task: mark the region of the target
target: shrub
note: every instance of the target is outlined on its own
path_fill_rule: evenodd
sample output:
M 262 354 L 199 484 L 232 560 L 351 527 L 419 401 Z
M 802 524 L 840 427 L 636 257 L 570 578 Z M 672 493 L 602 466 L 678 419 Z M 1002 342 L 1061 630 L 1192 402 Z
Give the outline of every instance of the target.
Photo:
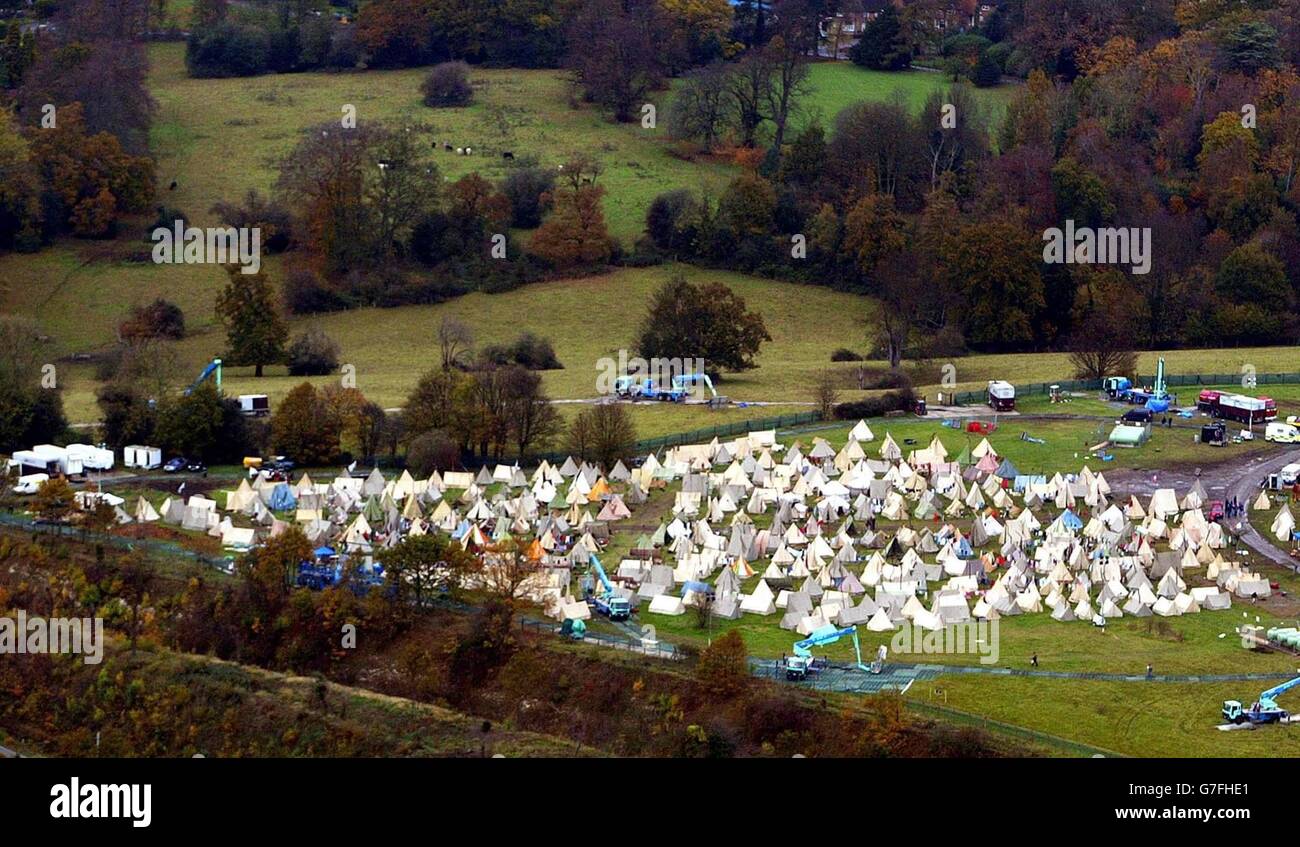
M 287 351 L 289 373 L 293 376 L 315 376 L 324 375 L 334 372 L 338 367 L 339 345 L 322 330 L 313 326 L 297 337 L 290 345 Z
M 694 239 L 694 221 L 700 206 L 690 190 L 682 188 L 669 191 L 656 196 L 646 212 L 646 232 L 658 248 L 671 251 L 688 249 Z
M 980 56 L 971 74 L 972 81 L 978 87 L 990 87 L 998 85 L 1001 79 L 1002 71 L 995 58 L 986 50 Z
M 186 63 L 192 77 L 228 77 L 257 75 L 266 71 L 270 58 L 271 46 L 269 34 L 256 27 L 227 23 L 218 25 L 207 31 L 194 31 L 189 37 L 186 53 Z
M 289 248 L 292 242 L 292 215 L 282 203 L 263 197 L 255 190 L 250 190 L 245 197 L 242 205 L 223 201 L 217 203 L 210 209 L 226 226 L 260 230 L 260 244 L 269 253 L 279 253 Z
M 301 315 L 345 309 L 350 305 L 347 298 L 322 279 L 312 270 L 305 268 L 295 268 L 287 274 L 283 288 L 284 301 L 292 313 Z
M 470 105 L 473 100 L 473 90 L 468 80 L 469 67 L 466 63 L 458 61 L 440 63 L 432 69 L 422 84 L 423 102 L 428 107 L 461 107 Z
M 539 226 L 545 213 L 551 208 L 550 193 L 554 190 L 555 176 L 551 170 L 534 167 L 514 169 L 502 182 L 501 191 L 509 200 L 511 205 L 512 223 L 514 227 L 528 229 Z
M 123 340 L 128 341 L 156 338 L 181 339 L 185 334 L 185 324 L 183 312 L 178 306 L 162 298 L 159 298 L 147 305 L 134 307 L 128 317 L 119 327 L 119 333 Z
M 835 407 L 835 417 L 839 419 L 856 419 L 881 416 L 889 412 L 910 410 L 914 406 L 916 397 L 914 392 L 910 387 L 887 392 L 877 396 L 840 404 Z
M 407 451 L 406 465 L 417 477 L 428 477 L 434 470 L 454 468 L 458 464 L 459 452 L 454 442 L 444 431 L 435 429 L 427 431 L 412 439 Z
M 855 362 L 864 360 L 863 356 L 847 348 L 837 348 L 831 355 L 831 362 Z
M 498 365 L 517 364 L 531 370 L 554 370 L 563 368 L 554 351 L 552 342 L 548 339 L 537 336 L 530 332 L 524 332 L 514 343 L 507 345 L 494 344 L 485 346 L 480 353 L 483 362 Z

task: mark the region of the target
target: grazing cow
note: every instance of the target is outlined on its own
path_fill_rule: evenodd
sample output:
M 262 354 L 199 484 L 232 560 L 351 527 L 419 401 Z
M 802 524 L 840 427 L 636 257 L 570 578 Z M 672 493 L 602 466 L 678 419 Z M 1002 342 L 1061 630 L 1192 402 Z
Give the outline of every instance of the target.
M 444 150 L 449 152 L 453 150 L 453 146 L 449 143 L 444 142 Z
M 465 148 L 461 147 L 457 147 L 456 150 L 457 155 L 465 155 Z
M 465 155 L 472 155 L 472 148 L 466 146 L 465 151 Z
M 173 180 L 170 184 L 169 189 L 174 191 L 177 187 L 177 181 Z
M 506 160 L 513 160 L 515 157 L 513 151 L 503 151 L 502 158 Z

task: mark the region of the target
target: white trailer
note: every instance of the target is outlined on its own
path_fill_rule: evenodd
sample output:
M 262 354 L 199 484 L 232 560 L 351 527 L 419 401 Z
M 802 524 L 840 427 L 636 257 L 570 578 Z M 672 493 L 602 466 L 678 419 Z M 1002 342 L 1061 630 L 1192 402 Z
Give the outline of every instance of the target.
M 261 394 L 247 394 L 238 396 L 241 413 L 246 416 L 259 417 L 270 415 L 269 399 L 267 395 Z
M 123 463 L 126 468 L 137 468 L 145 470 L 152 470 L 162 466 L 162 453 L 161 448 L 139 445 L 127 445 L 124 449 Z

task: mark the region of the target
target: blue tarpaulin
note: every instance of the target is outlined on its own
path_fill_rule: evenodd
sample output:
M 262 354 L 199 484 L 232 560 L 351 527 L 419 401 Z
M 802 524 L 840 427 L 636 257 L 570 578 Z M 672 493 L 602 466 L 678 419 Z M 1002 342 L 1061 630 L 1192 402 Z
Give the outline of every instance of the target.
M 287 483 L 281 482 L 273 490 L 268 505 L 274 511 L 284 511 L 296 509 L 297 505 L 296 499 L 291 489 Z

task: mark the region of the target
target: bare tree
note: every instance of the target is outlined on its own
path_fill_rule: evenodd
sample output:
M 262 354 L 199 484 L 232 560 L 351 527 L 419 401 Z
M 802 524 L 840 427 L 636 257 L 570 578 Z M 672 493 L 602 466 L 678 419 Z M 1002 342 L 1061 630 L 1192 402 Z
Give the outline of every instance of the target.
M 441 360 L 443 371 L 449 370 L 459 365 L 472 348 L 474 340 L 473 333 L 469 326 L 457 318 L 448 316 L 444 316 L 438 328 L 437 336 L 441 354 Z
M 536 584 L 541 573 L 540 562 L 528 557 L 524 548 L 516 541 L 512 540 L 487 551 L 482 555 L 482 565 L 480 573 L 484 590 L 494 597 L 511 605 L 525 596 L 530 588 Z
M 839 396 L 840 374 L 833 369 L 828 369 L 821 370 L 811 387 L 813 400 L 823 419 L 829 419 L 833 417 L 835 406 L 838 402 Z
M 901 363 L 908 341 L 921 309 L 924 295 L 916 279 L 915 267 L 904 253 L 892 253 L 881 260 L 877 267 L 878 296 L 879 302 L 872 322 L 877 340 L 884 348 L 891 368 L 898 368 Z

